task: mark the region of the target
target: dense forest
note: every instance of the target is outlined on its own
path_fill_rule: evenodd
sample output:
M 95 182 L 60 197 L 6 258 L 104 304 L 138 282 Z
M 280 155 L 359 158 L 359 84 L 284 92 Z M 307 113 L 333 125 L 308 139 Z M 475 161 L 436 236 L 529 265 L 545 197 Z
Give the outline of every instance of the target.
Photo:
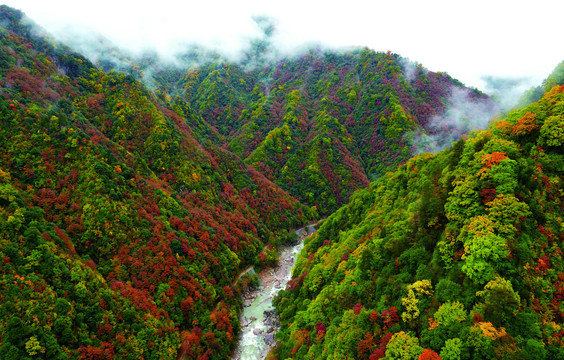
M 140 82 L 122 73 L 101 71 L 85 58 L 43 36 L 22 21 L 22 13 L 1 6 L 0 53 L 0 254 L 1 263 L 0 298 L 0 359 L 44 359 L 109 359 L 113 358 L 154 359 L 174 358 L 179 350 L 188 358 L 224 359 L 229 356 L 237 338 L 240 295 L 232 282 L 241 267 L 261 262 L 264 245 L 276 246 L 292 239 L 292 230 L 317 216 L 315 211 L 302 205 L 232 153 L 210 143 L 204 145 L 196 140 L 189 124 L 201 121 L 184 103 L 182 109 L 164 107 Z
M 242 64 L 230 62 L 217 58 L 187 70 L 164 70 L 156 73 L 154 83 L 161 95 L 173 102 L 185 100 L 218 135 L 211 138 L 216 144 L 233 152 L 303 203 L 316 208 L 320 215 L 327 215 L 346 203 L 351 194 L 403 162 L 422 149 L 448 145 L 470 129 L 471 116 L 482 116 L 488 120 L 498 107 L 487 96 L 475 90 L 468 89 L 445 73 L 434 73 L 393 53 L 378 53 L 368 49 L 361 49 L 343 52 L 314 49 L 300 55 L 282 59 L 260 68 L 250 70 Z M 465 108 L 455 107 L 461 101 L 473 105 Z M 440 139 L 438 145 L 429 139 Z
M 488 96 L 475 89 L 470 89 L 445 73 L 429 71 L 422 66 L 391 52 L 383 53 L 364 48 L 345 50 L 330 50 L 316 47 L 288 56 L 272 56 L 276 51 L 269 36 L 273 25 L 268 18 L 259 18 L 264 34 L 252 40 L 241 61 L 235 61 L 216 52 L 192 45 L 177 54 L 173 62 L 167 62 L 151 51 L 134 57 L 103 41 L 92 44 L 75 43 L 94 58 L 98 66 L 104 69 L 119 69 L 144 83 L 168 107 L 180 113 L 198 114 L 200 121 L 191 124 L 194 135 L 200 142 L 211 142 L 234 153 L 303 203 L 316 209 L 321 216 L 326 216 L 347 202 L 351 194 L 423 150 L 439 151 L 473 128 L 484 127 L 499 108 Z
M 271 358 L 322 359 L 564 359 L 564 261 L 562 256 L 564 233 L 564 86 L 558 85 L 550 89 L 536 102 L 493 121 L 488 129 L 473 132 L 437 154 L 422 153 L 352 196 L 349 203 L 324 221 L 315 235 L 308 239 L 297 263 L 289 287 L 276 299 L 283 330 L 278 333 L 279 346 Z
M 493 121 L 487 130 L 466 133 L 477 124 L 485 124 L 498 109 L 492 99 L 443 73 L 432 72 L 393 53 L 380 53 L 366 48 L 341 51 L 315 48 L 291 57 L 275 58 L 265 38 L 254 41 L 242 61 L 234 62 L 217 54 L 191 49 L 171 65 L 152 55 L 132 57 L 100 42 L 96 56 L 85 56 L 52 38 L 19 11 L 1 5 L 0 20 L 0 359 L 229 359 L 240 331 L 241 294 L 253 279 L 234 282 L 240 272 L 252 265 L 260 269 L 277 263 L 276 247 L 296 241 L 295 228 L 329 215 L 301 253 L 292 280 L 276 301 L 282 327 L 272 359 L 371 359 L 562 358 L 564 275 L 562 268 L 564 139 L 562 65 L 543 84 L 524 95 L 516 110 Z

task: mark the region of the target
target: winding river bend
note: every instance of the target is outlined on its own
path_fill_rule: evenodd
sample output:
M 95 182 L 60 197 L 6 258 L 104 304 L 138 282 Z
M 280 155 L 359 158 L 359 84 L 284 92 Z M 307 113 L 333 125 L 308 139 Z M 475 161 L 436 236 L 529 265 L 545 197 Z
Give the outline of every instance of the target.
M 303 247 L 303 240 L 315 231 L 315 225 L 309 225 L 296 231 L 299 240 L 296 245 L 281 248 L 279 255 L 279 265 L 274 269 L 267 269 L 258 274 L 260 281 L 259 288 L 248 293 L 244 297 L 244 308 L 240 318 L 242 330 L 239 339 L 239 344 L 233 355 L 232 360 L 253 360 L 264 359 L 275 344 L 274 336 L 279 326 L 278 320 L 274 313 L 273 299 L 281 289 L 285 288 L 287 283 L 291 278 L 291 272 L 299 253 Z

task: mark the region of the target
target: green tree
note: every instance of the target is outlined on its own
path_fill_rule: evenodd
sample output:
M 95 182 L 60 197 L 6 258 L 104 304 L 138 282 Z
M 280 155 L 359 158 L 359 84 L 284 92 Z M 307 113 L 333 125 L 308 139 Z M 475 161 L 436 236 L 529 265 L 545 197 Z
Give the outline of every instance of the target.
M 424 349 L 420 346 L 418 338 L 412 336 L 402 331 L 394 334 L 388 343 L 384 359 L 389 360 L 417 360 L 422 353 Z
M 439 325 L 444 325 L 448 326 L 454 323 L 458 322 L 462 322 L 466 320 L 467 315 L 463 305 L 457 301 L 451 302 L 450 301 L 441 305 L 434 315 L 435 320 L 437 321 Z
M 510 321 L 512 321 L 519 308 L 520 302 L 520 297 L 518 293 L 514 291 L 513 287 L 510 281 L 500 277 L 497 277 L 486 284 L 483 290 L 476 293 L 477 296 L 483 298 L 483 302 L 476 305 L 474 310 L 484 315 L 484 319 L 491 321 L 496 327 L 503 326 Z
M 564 119 L 562 115 L 554 115 L 547 118 L 542 126 L 540 130 L 540 137 L 538 141 L 539 145 L 549 147 L 553 147 L 562 151 L 562 147 L 564 146 Z
M 528 339 L 523 349 L 525 354 L 527 355 L 527 359 L 532 359 L 545 360 L 548 354 L 547 350 L 546 350 L 544 345 L 541 341 L 533 339 Z
M 487 204 L 489 215 L 488 217 L 494 222 L 493 227 L 496 232 L 503 237 L 510 238 L 514 236 L 516 229 L 514 225 L 519 219 L 521 217 L 529 216 L 531 213 L 528 205 L 524 202 L 519 201 L 516 197 L 509 195 L 499 194 L 496 198 Z
M 462 339 L 456 338 L 446 340 L 445 344 L 442 348 L 440 352 L 440 357 L 445 360 L 460 360 L 463 352 L 463 344 Z
M 492 220 L 485 216 L 480 215 L 471 219 L 469 224 L 464 227 L 459 236 L 464 244 L 464 248 L 465 252 L 462 258 L 464 262 L 462 269 L 467 276 L 475 282 L 479 284 L 485 283 L 495 277 L 496 272 L 495 270 L 496 262 L 506 258 L 510 254 L 507 245 L 504 239 L 494 233 L 494 224 Z
M 459 298 L 459 297 L 462 292 L 462 286 L 446 278 L 440 279 L 435 288 L 436 290 L 436 296 L 439 301 L 444 302 L 449 301 L 453 301 Z

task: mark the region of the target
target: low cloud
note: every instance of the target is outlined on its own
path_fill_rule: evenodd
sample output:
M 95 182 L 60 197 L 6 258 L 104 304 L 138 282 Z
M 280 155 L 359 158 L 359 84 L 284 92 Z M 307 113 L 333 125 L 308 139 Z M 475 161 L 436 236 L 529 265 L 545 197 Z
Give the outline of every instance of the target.
M 480 77 L 484 84 L 482 87 L 484 92 L 490 95 L 499 105 L 502 111 L 508 110 L 515 106 L 523 93 L 532 87 L 540 85 L 540 80 L 530 77 L 498 77 L 490 75 Z
M 265 14 L 277 20 L 273 40 L 281 54 L 290 53 L 306 44 L 314 42 L 337 48 L 350 46 L 371 48 L 377 51 L 390 51 L 417 61 L 430 70 L 445 72 L 469 86 L 476 86 L 486 93 L 479 78 L 485 74 L 500 76 L 526 76 L 544 79 L 553 68 L 564 59 L 564 48 L 554 45 L 554 34 L 560 34 L 560 12 L 551 10 L 559 8 L 557 0 L 537 6 L 524 3 L 519 4 L 481 0 L 474 6 L 464 8 L 465 19 L 480 18 L 484 24 L 496 25 L 475 27 L 460 23 L 461 8 L 454 6 L 431 5 L 418 1 L 378 3 L 378 12 L 366 11 L 370 7 L 365 0 L 353 0 L 342 6 L 327 6 L 315 1 L 289 0 L 283 3 L 257 0 L 191 2 L 171 0 L 156 3 L 151 1 L 137 1 L 134 6 L 128 1 L 100 0 L 86 8 L 81 2 L 70 0 L 5 0 L 6 4 L 20 9 L 57 37 L 65 37 L 65 24 L 79 24 L 100 33 L 118 47 L 139 55 L 148 50 L 156 51 L 162 59 L 172 59 L 189 44 L 216 50 L 230 59 L 240 56 L 252 39 L 259 38 L 265 32 L 251 19 L 258 14 Z M 402 22 L 405 26 L 397 27 L 397 17 L 382 14 L 402 14 Z M 514 26 L 524 22 L 528 26 Z
M 428 152 L 437 152 L 442 150 L 449 146 L 455 141 L 459 140 L 463 135 L 475 129 L 483 129 L 487 127 L 490 121 L 500 110 L 499 105 L 490 99 L 477 96 L 469 90 L 459 87 L 452 87 L 447 103 L 446 110 L 441 114 L 433 116 L 430 120 L 426 129 L 417 131 L 407 135 L 410 140 L 415 153 Z
M 409 59 L 405 58 L 401 57 L 403 58 L 400 58 L 400 64 L 402 68 L 403 72 L 404 75 L 409 82 L 413 82 L 416 78 L 418 63 L 410 61 Z

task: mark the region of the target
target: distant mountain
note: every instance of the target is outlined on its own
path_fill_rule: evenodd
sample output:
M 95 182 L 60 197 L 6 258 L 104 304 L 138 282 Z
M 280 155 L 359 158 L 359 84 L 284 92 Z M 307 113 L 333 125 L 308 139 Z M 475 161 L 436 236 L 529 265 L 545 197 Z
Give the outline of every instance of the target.
M 543 84 L 532 88 L 525 92 L 518 101 L 516 108 L 522 108 L 527 106 L 534 102 L 538 101 L 544 93 L 548 91 L 553 87 L 557 85 L 564 85 L 564 61 L 558 65 L 548 77 L 544 80 Z
M 292 239 L 293 229 L 318 216 L 232 153 L 212 144 L 213 134 L 206 135 L 206 142 L 199 142 L 205 121 L 184 102 L 169 108 L 131 76 L 95 67 L 89 60 L 45 36 L 16 10 L 0 6 L 0 192 L 0 359 L 107 359 L 118 358 L 145 359 L 174 359 L 179 351 L 189 358 L 227 359 L 236 341 L 239 328 L 240 296 L 232 282 L 239 270 L 259 261 L 257 256 L 266 244 L 276 245 Z
M 439 151 L 472 129 L 485 127 L 499 109 L 496 103 L 483 93 L 465 86 L 445 73 L 434 73 L 393 53 L 378 53 L 369 49 L 337 50 L 312 49 L 296 55 L 284 57 L 278 54 L 271 38 L 274 24 L 267 17 L 256 17 L 255 21 L 264 34 L 250 41 L 240 61 L 229 60 L 217 52 L 200 46 L 187 46 L 172 59 L 161 59 L 156 51 L 135 55 L 121 50 L 102 37 L 88 34 L 69 38 L 70 44 L 85 54 L 102 69 L 122 71 L 143 82 L 165 106 L 181 114 L 187 109 L 198 122 L 190 124 L 199 143 L 209 141 L 236 154 L 302 202 L 315 207 L 321 215 L 329 214 L 345 203 L 351 194 L 421 151 Z
M 558 85 L 550 89 L 538 101 L 493 122 L 488 129 L 471 133 L 437 154 L 422 153 L 353 195 L 349 203 L 327 218 L 306 244 L 297 261 L 292 280 L 275 302 L 282 325 L 273 359 L 564 359 L 564 261 L 562 256 L 564 246 L 564 86 Z
M 315 50 L 290 58 L 285 58 L 261 68 L 252 68 L 219 59 L 194 67 L 187 71 L 156 71 L 154 81 L 160 92 L 175 101 L 185 101 L 218 133 L 213 142 L 232 151 L 303 202 L 316 207 L 321 214 L 329 214 L 346 202 L 351 194 L 423 149 L 440 150 L 476 126 L 484 127 L 497 110 L 495 103 L 477 90 L 468 89 L 446 74 L 431 72 L 392 53 L 377 53 L 367 48 L 343 52 Z M 480 124 L 471 124 L 475 120 L 480 120 Z

